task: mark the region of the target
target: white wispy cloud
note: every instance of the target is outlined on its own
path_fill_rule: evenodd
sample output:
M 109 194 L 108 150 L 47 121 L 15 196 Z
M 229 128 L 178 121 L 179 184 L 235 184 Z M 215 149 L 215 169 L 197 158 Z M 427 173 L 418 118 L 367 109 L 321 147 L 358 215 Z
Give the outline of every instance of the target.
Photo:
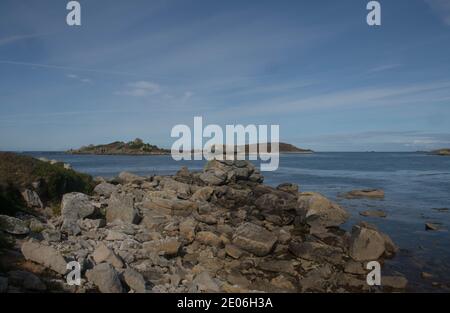
M 376 73 L 391 70 L 395 68 L 397 68 L 401 66 L 401 64 L 386 64 L 382 65 L 369 69 L 368 73 Z
M 116 92 L 116 94 L 121 95 L 126 95 L 136 97 L 141 97 L 158 94 L 161 90 L 161 86 L 158 84 L 153 82 L 147 81 L 138 81 L 136 82 L 128 83 L 126 89 L 121 91 Z
M 450 1 L 448 0 L 425 0 L 425 1 L 432 9 L 442 20 L 446 25 L 450 26 Z
M 23 40 L 35 38 L 47 35 L 48 34 L 28 34 L 24 35 L 13 35 L 1 38 L 0 39 L 0 46 L 6 45 Z
M 92 79 L 85 77 L 81 77 L 75 74 L 67 74 L 66 77 L 72 79 L 76 80 L 83 83 L 92 83 Z

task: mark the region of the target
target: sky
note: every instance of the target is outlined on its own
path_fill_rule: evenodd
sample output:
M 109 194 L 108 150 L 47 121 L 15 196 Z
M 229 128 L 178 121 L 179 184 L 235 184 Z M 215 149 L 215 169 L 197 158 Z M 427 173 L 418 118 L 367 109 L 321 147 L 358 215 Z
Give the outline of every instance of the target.
M 450 147 L 450 0 L 381 0 L 381 26 L 371 27 L 366 24 L 367 0 L 276 1 L 220 0 L 80 0 L 82 26 L 67 26 L 66 0 L 1 0 L 0 5 L 0 150 L 30 151 L 35 150 L 63 150 L 89 144 L 100 144 L 119 140 L 128 141 L 138 137 L 147 142 L 169 148 L 175 140 L 169 133 L 176 124 L 193 125 L 194 116 L 202 116 L 205 124 L 280 125 L 280 140 L 318 151 L 414 151 Z

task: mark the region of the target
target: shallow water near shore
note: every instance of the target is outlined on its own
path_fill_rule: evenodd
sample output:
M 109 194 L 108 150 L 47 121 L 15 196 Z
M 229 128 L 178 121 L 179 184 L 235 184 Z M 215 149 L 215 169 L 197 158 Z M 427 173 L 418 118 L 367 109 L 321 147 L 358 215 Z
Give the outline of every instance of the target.
M 316 191 L 321 193 L 345 207 L 351 215 L 350 220 L 342 227 L 350 230 L 352 225 L 359 221 L 366 221 L 376 225 L 379 229 L 388 234 L 401 249 L 395 258 L 387 262 L 383 270 L 390 273 L 400 272 L 409 280 L 409 291 L 423 291 L 446 292 L 450 291 L 450 235 L 448 231 L 450 227 L 450 210 L 435 210 L 441 208 L 450 208 L 450 157 L 443 157 L 419 153 L 316 153 L 312 154 L 288 154 L 280 156 L 280 168 L 274 172 L 263 172 L 265 183 L 274 186 L 284 182 L 299 183 L 301 191 Z M 96 176 L 113 177 L 123 170 L 142 175 L 168 175 L 176 173 L 181 166 L 186 166 L 191 170 L 201 170 L 205 161 L 175 161 L 169 156 L 110 156 L 88 155 L 70 155 L 59 152 L 26 152 L 26 154 L 70 163 L 75 170 Z M 385 190 L 385 200 L 356 199 L 349 200 L 338 197 L 339 193 L 362 188 L 379 188 Z M 387 213 L 387 218 L 372 218 L 359 215 L 362 210 L 382 210 Z M 442 228 L 438 231 L 425 231 L 425 222 L 439 223 Z M 431 279 L 421 279 L 421 271 L 434 275 Z M 432 282 L 437 282 L 440 286 L 433 286 Z

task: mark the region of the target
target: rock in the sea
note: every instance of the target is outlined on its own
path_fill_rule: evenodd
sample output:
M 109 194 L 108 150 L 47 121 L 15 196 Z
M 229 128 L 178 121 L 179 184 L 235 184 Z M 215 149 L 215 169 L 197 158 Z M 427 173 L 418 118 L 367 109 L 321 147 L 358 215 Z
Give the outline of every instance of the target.
M 378 217 L 383 218 L 387 216 L 387 215 L 384 211 L 380 210 L 364 210 L 366 211 L 362 211 L 359 213 L 361 216 L 370 217 Z
M 346 198 L 349 199 L 365 198 L 376 199 L 383 199 L 385 195 L 384 191 L 380 189 L 366 189 L 362 190 L 353 190 L 342 195 Z
M 434 223 L 425 223 L 425 230 L 430 231 L 435 231 L 439 230 L 439 225 L 438 225 Z
M 128 268 L 124 271 L 123 276 L 124 280 L 127 285 L 134 291 L 138 293 L 143 293 L 147 292 L 147 287 L 146 282 L 142 274 L 131 268 Z
M 112 193 L 116 191 L 118 188 L 117 186 L 106 182 L 101 182 L 101 183 L 97 185 L 94 189 L 94 193 L 101 196 L 110 197 Z
M 254 254 L 258 256 L 264 256 L 270 253 L 274 246 L 277 241 L 277 236 L 272 233 L 266 229 L 258 225 L 251 223 L 244 223 L 237 228 L 235 233 L 233 236 L 233 244 L 244 250 Z
M 322 232 L 328 227 L 341 225 L 348 219 L 349 215 L 345 210 L 337 204 L 329 200 L 320 194 L 312 192 L 299 193 L 297 205 L 298 205 L 297 210 L 299 215 L 311 228 L 311 233 Z
M 109 248 L 103 243 L 101 243 L 103 242 L 99 243 L 94 252 L 92 255 L 94 260 L 97 264 L 99 264 L 103 262 L 106 262 L 110 264 L 116 268 L 121 268 L 125 267 L 121 259 Z
M 32 291 L 44 291 L 48 288 L 46 286 L 37 276 L 30 272 L 18 270 L 14 271 L 12 271 L 8 272 L 9 278 L 9 283 L 12 285 L 23 287 L 24 289 Z
M 386 235 L 381 233 L 372 225 L 365 223 L 360 223 L 352 227 L 352 234 L 350 240 L 350 245 L 349 249 L 350 255 L 355 261 L 369 261 L 376 260 L 384 254 L 390 255 L 394 253 L 397 249 L 391 239 Z
M 80 193 L 75 192 L 73 193 L 69 193 L 64 195 L 62 199 L 61 206 L 61 215 L 63 219 L 61 230 L 66 232 L 71 235 L 75 235 L 80 234 L 81 230 L 77 223 L 78 220 L 85 218 L 91 215 L 95 212 L 95 207 L 92 203 L 87 195 Z
M 30 231 L 25 222 L 17 218 L 16 218 L 9 216 L 4 215 L 0 215 L 0 230 L 2 230 L 8 233 L 15 235 L 25 235 L 29 233 Z
M 25 189 L 22 193 L 23 198 L 29 208 L 37 208 L 41 209 L 43 208 L 43 204 L 38 194 L 34 191 L 27 189 Z
M 97 265 L 93 269 L 86 271 L 86 276 L 89 281 L 94 283 L 98 288 L 100 292 L 105 293 L 123 293 L 123 288 L 120 281 L 119 276 L 115 269 L 111 265 L 107 263 L 102 263 Z
M 405 277 L 401 276 L 382 276 L 381 279 L 381 285 L 384 287 L 386 287 L 394 289 L 404 289 L 407 287 L 408 281 Z
M 63 256 L 54 248 L 31 240 L 23 243 L 21 249 L 22 253 L 26 259 L 35 262 L 44 266 L 58 273 L 63 275 L 67 272 L 66 268 L 67 264 Z
M 134 205 L 134 197 L 129 194 L 114 192 L 108 201 L 108 205 L 106 211 L 106 220 L 110 223 L 116 220 L 119 220 L 128 223 L 136 224 L 140 221 L 140 217 L 137 210 Z

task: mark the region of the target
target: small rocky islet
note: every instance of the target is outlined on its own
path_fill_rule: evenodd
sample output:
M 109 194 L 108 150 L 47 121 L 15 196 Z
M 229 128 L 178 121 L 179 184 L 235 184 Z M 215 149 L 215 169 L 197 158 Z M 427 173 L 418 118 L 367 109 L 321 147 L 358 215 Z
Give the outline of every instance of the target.
M 369 286 L 366 282 L 366 262 L 377 260 L 382 264 L 385 259 L 393 257 L 398 249 L 389 237 L 370 224 L 363 222 L 356 224 L 349 233 L 339 227 L 350 217 L 344 208 L 316 192 L 302 192 L 296 184 L 287 183 L 274 187 L 263 184 L 264 178 L 257 168 L 248 161 L 213 161 L 207 163 L 201 172 L 192 172 L 183 166 L 175 175 L 144 177 L 125 172 L 110 180 L 97 178 L 92 193 L 72 192 L 63 194 L 60 204 L 60 214 L 52 214 L 45 207 L 37 189 L 30 187 L 23 191 L 23 196 L 35 214 L 20 212 L 14 216 L 0 215 L 0 225 L 3 235 L 15 240 L 1 257 L 0 288 L 3 292 L 31 291 L 46 292 L 267 292 L 387 292 L 405 290 L 408 281 L 402 276 L 382 276 L 382 286 Z M 81 286 L 69 286 L 66 282 L 66 263 L 76 260 L 81 266 Z

